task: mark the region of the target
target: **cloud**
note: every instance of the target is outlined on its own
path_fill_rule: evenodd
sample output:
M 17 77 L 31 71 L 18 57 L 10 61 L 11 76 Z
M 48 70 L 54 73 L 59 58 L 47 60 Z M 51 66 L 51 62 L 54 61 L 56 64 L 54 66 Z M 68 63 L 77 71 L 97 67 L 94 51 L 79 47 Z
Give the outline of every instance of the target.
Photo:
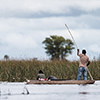
M 49 1 L 45 0 L 9 0 L 0 0 L 0 45 L 1 51 L 0 55 L 4 55 L 6 53 L 12 56 L 28 55 L 26 56 L 29 57 L 46 57 L 44 46 L 42 43 L 43 40 L 51 35 L 58 35 L 66 37 L 64 38 L 68 38 L 72 39 L 66 28 L 64 24 L 67 24 L 75 39 L 77 44 L 80 49 L 85 48 L 91 52 L 89 53 L 95 52 L 94 54 L 100 53 L 99 48 L 100 27 L 99 22 L 100 24 L 100 14 L 99 16 L 100 8 L 100 1 L 98 0 L 94 0 L 90 1 L 90 0 L 85 1 L 79 0 L 52 0 Z M 73 53 L 74 58 L 76 54 L 75 50 Z M 92 47 L 98 47 L 97 51 Z
M 11 0 L 9 3 L 9 0 L 3 0 L 5 1 L 1 0 L 2 2 L 0 4 L 0 17 L 2 18 L 6 17 L 4 18 L 38 18 L 55 17 L 67 17 L 71 16 L 73 17 L 89 14 L 96 15 L 100 16 L 99 14 L 100 10 L 100 1 L 91 1 L 91 4 L 90 1 L 82 1 L 80 2 L 79 0 L 77 1 L 69 0 L 71 1 L 63 0 L 62 1 L 58 0 L 51 1 L 41 0 L 43 1 L 37 0 L 38 1 L 34 0 L 19 0 L 21 1 L 17 0 L 15 1 Z
M 40 10 L 36 12 L 37 11 L 26 10 L 26 11 L 22 9 L 23 10 L 8 10 L 7 12 L 5 11 L 6 12 L 1 12 L 0 17 L 3 18 L 42 18 L 57 17 L 75 17 L 85 15 L 87 15 L 100 16 L 99 12 L 100 14 L 100 8 L 95 10 L 90 11 L 86 11 L 79 7 L 68 7 L 70 8 L 66 7 L 64 8 L 63 8 L 58 12 L 56 11 Z M 65 10 L 66 9 L 68 10 Z
M 89 46 L 89 50 L 92 50 L 90 51 L 95 52 L 100 53 L 100 45 L 96 44 L 93 44 Z
M 7 35 L 3 38 L 1 38 L 0 42 L 1 40 L 1 44 L 8 45 L 8 47 L 10 47 L 11 49 L 11 47 L 15 48 L 24 49 L 32 49 L 37 47 L 37 43 L 33 40 L 31 36 L 26 35 L 22 34 L 20 34 L 16 33 L 18 34 L 14 33 L 13 34 L 9 34 Z

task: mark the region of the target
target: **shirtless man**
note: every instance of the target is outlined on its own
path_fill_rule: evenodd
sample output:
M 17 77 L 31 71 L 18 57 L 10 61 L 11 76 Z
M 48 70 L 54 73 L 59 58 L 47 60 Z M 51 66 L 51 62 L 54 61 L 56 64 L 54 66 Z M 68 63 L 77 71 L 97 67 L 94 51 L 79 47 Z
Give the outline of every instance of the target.
M 90 63 L 89 57 L 86 55 L 86 50 L 82 50 L 82 54 L 79 54 L 79 49 L 77 49 L 77 54 L 80 58 L 80 60 L 78 72 L 77 80 L 80 80 L 81 78 L 82 72 L 83 74 L 84 81 L 85 80 L 87 80 L 87 67 Z

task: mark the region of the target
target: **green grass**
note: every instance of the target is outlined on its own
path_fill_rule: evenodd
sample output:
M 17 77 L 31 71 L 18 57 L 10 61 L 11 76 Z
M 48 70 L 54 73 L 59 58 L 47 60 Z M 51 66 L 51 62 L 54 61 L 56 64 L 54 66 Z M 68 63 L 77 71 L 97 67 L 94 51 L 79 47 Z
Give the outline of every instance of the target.
M 47 78 L 51 75 L 52 75 L 60 79 L 77 79 L 77 77 L 79 62 L 77 61 L 57 61 L 59 60 L 51 61 L 45 61 L 29 60 L 10 60 L 8 61 L 0 61 L 0 81 L 8 81 L 10 82 L 15 81 L 22 82 L 20 81 L 25 81 L 26 78 L 31 79 L 36 79 L 37 74 L 40 69 L 43 70 L 43 71 Z M 92 75 L 95 80 L 99 80 L 100 78 L 100 60 L 96 60 L 98 61 L 92 61 L 88 68 L 90 71 Z M 88 79 L 90 79 L 90 77 L 88 74 Z

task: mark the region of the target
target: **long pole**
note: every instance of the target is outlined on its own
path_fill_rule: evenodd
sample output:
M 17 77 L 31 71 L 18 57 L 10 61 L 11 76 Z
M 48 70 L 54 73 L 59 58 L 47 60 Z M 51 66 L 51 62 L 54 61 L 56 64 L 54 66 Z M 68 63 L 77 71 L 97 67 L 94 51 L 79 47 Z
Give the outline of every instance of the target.
M 72 34 L 69 29 L 67 25 L 65 23 L 65 25 L 67 28 L 75 44 L 77 49 L 78 49 L 78 47 Z M 87 69 L 87 70 L 91 78 L 92 81 L 93 79 L 93 78 L 88 68 Z
M 67 28 L 75 44 L 77 49 L 78 49 L 78 47 L 73 36 L 70 31 L 67 25 L 65 23 L 65 25 Z

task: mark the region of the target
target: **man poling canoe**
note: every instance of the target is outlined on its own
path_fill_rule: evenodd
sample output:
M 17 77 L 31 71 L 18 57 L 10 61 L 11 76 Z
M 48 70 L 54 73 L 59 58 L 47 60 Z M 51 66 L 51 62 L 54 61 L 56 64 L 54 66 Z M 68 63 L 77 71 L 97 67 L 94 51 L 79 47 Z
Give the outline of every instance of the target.
M 84 80 L 87 80 L 87 67 L 90 63 L 89 57 L 86 55 L 86 50 L 82 50 L 82 53 L 79 53 L 79 49 L 77 49 L 77 54 L 80 58 L 79 66 L 77 80 L 78 80 L 82 79 L 81 78 L 83 72 L 83 76 Z
M 77 53 L 80 58 L 80 62 L 82 66 L 79 66 L 79 68 L 80 70 L 78 70 L 78 77 L 77 78 L 79 80 L 81 79 L 79 77 L 81 77 L 82 73 L 83 73 L 84 80 L 87 80 L 87 70 L 91 78 L 91 80 L 93 80 L 93 78 L 87 66 L 90 64 L 90 60 L 89 60 L 89 57 L 85 57 L 86 55 L 85 55 L 86 54 L 86 51 L 83 51 L 82 54 L 83 55 L 82 57 L 83 57 L 82 59 L 80 54 L 79 54 L 79 50 L 78 47 L 75 41 L 73 35 L 71 33 L 67 25 L 65 24 L 66 28 L 67 28 L 76 46 L 77 49 Z M 82 67 L 82 69 L 80 69 L 80 67 Z M 85 67 L 84 67 L 84 64 L 85 64 Z M 84 60 L 82 60 L 84 58 Z M 81 73 L 80 71 L 82 71 Z M 83 63 L 85 63 L 83 64 Z M 85 71 L 86 71 L 86 72 Z M 85 72 L 85 73 L 84 73 Z M 80 74 L 80 75 L 79 75 Z

